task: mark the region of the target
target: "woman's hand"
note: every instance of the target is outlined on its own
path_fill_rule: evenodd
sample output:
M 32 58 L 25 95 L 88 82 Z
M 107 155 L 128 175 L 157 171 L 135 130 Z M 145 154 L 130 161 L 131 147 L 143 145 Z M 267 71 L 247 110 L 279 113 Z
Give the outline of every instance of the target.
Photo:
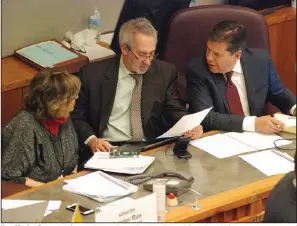
M 25 185 L 29 187 L 37 187 L 43 185 L 44 183 L 37 181 L 34 180 L 30 178 L 26 177 L 26 180 Z

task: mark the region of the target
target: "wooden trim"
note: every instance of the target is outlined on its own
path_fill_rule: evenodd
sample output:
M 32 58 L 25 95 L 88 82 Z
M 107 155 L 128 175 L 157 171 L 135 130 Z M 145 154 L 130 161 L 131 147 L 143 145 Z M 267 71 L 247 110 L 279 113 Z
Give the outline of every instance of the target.
M 258 202 L 267 197 L 267 195 L 272 189 L 279 181 L 284 175 L 278 175 L 272 177 L 243 186 L 205 198 L 199 201 L 199 204 L 203 207 L 199 210 L 194 210 L 191 206 L 193 205 L 187 205 L 174 209 L 166 214 L 166 222 L 197 222 L 202 221 L 208 218 L 217 214 L 225 212 L 240 207 Z M 256 217 L 257 215 L 252 216 L 248 216 L 242 217 L 238 220 L 243 222 L 243 219 L 248 219 Z
M 276 12 L 269 15 L 265 16 L 265 18 L 267 22 L 268 26 L 271 25 L 281 23 L 287 21 L 293 20 L 296 19 L 296 9 L 292 7 L 287 7 L 280 9 L 276 11 Z

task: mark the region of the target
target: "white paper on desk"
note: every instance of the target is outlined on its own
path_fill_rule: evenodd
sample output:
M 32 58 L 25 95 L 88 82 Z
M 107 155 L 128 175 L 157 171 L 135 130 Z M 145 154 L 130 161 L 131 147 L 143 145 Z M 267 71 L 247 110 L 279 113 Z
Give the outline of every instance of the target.
M 93 157 L 85 164 L 85 168 L 96 169 L 112 172 L 131 174 L 140 174 L 144 172 L 152 163 L 154 161 L 155 157 L 147 156 L 141 156 L 128 158 L 110 158 L 108 152 L 98 152 L 93 155 Z
M 236 140 L 229 136 L 228 137 L 228 133 L 223 133 L 225 134 L 218 134 L 209 136 L 195 140 L 191 141 L 190 144 L 201 149 L 218 158 L 224 158 L 244 153 L 249 152 L 256 151 L 256 149 L 252 147 L 246 145 Z
M 280 174 L 287 173 L 294 170 L 294 163 L 274 153 L 270 150 L 267 150 L 263 151 L 250 154 L 238 156 L 242 159 L 251 165 L 259 170 L 266 175 L 269 176 Z
M 102 58 L 115 55 L 114 51 L 110 49 L 103 47 L 97 44 L 90 46 L 83 46 L 86 51 L 86 53 L 80 53 L 88 57 L 90 61 L 91 61 Z
M 2 207 L 0 208 L 5 209 L 12 209 L 26 206 L 36 204 L 36 203 L 47 202 L 44 200 L 23 200 L 7 199 L 2 199 Z
M 186 131 L 191 130 L 195 127 L 200 125 L 203 120 L 212 108 L 212 107 L 202 111 L 192 114 L 187 115 L 182 117 L 173 127 L 163 134 L 156 138 L 163 138 L 174 137 L 183 135 Z
M 111 45 L 112 40 L 113 38 L 114 32 L 111 33 L 103 34 L 100 35 L 100 41 L 101 41 L 109 45 Z
M 61 205 L 61 201 L 56 201 L 58 200 L 52 201 L 52 200 L 48 202 L 48 205 L 46 210 L 44 216 L 46 216 L 50 214 L 54 211 L 58 210 L 59 209 Z
M 276 113 L 275 115 L 274 113 L 274 116 L 277 120 L 282 121 L 285 125 L 285 127 L 291 127 L 295 126 L 296 128 L 296 117 L 283 114 Z
M 47 200 L 25 200 L 3 199 L 2 202 L 2 208 L 5 209 L 12 209 L 22 207 L 39 203 L 46 202 L 47 202 Z M 47 207 L 44 216 L 45 216 L 60 208 L 61 202 L 62 201 L 53 200 L 55 201 L 48 201 L 48 206 Z
M 100 171 L 98 171 L 91 173 L 74 179 L 66 180 L 67 186 L 64 186 L 63 189 L 69 191 L 89 197 L 96 200 L 100 202 L 109 201 L 112 199 L 123 197 L 127 195 L 137 191 L 138 187 L 125 181 L 118 179 Z
M 279 136 L 274 134 L 263 134 L 255 132 L 245 132 L 241 133 L 231 132 L 226 134 L 229 134 L 227 135 L 241 142 L 258 150 L 261 150 L 275 147 L 274 142 L 275 141 L 279 139 L 281 139 L 283 138 Z M 279 143 L 278 142 L 278 146 L 286 145 L 291 143 L 293 142 L 286 140 L 284 140 Z

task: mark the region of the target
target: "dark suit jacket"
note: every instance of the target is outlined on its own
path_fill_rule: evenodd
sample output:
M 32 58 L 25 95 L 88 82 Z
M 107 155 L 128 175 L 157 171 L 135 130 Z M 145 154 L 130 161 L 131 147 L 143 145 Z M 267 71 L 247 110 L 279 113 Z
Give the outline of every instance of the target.
M 89 64 L 83 67 L 79 74 L 82 82 L 82 85 L 78 100 L 76 102 L 75 108 L 71 115 L 81 146 L 89 136 L 94 135 L 101 138 L 106 127 L 113 107 L 117 87 L 120 58 L 121 57 L 117 56 L 112 58 Z M 157 60 L 153 60 L 152 64 L 148 70 L 143 76 L 141 103 L 142 115 L 142 121 L 144 133 L 147 139 L 152 139 L 160 135 L 168 129 L 162 121 L 163 116 L 171 127 L 176 122 L 183 116 L 187 114 L 185 110 L 181 105 L 176 87 L 176 82 L 177 74 L 174 66 L 168 63 Z
M 130 19 L 134 19 L 140 17 L 144 17 L 149 20 L 158 32 L 158 41 L 156 51 L 162 55 L 164 44 L 167 38 L 167 25 L 172 15 L 179 10 L 185 8 L 189 7 L 191 0 L 125 0 L 115 29 L 113 39 L 111 45 L 112 50 L 119 54 L 121 53 L 119 45 L 119 31 L 121 26 Z
M 213 109 L 205 119 L 202 124 L 205 131 L 216 129 L 220 130 L 241 132 L 242 130 L 243 116 L 231 115 L 231 113 L 226 96 L 226 82 L 224 76 L 221 74 L 212 73 L 209 69 L 205 57 L 205 52 L 191 61 L 188 66 L 188 80 L 187 89 L 191 112 L 196 112 L 213 106 Z M 286 88 L 280 80 L 269 54 L 266 50 L 254 49 L 245 49 L 242 54 L 241 63 L 245 79 L 248 101 L 251 116 L 263 116 L 265 103 L 270 102 L 277 107 L 284 113 L 288 114 L 290 109 L 296 102 L 295 96 L 293 94 L 290 90 Z

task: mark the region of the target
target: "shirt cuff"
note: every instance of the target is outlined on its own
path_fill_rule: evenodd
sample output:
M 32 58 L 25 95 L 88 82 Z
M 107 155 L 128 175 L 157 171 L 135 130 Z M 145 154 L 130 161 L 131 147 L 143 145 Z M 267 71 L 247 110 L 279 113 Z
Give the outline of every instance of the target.
M 84 143 L 86 145 L 87 145 L 89 141 L 93 138 L 98 138 L 94 135 L 92 135 L 88 137 Z
M 243 123 L 243 129 L 244 131 L 255 132 L 255 122 L 256 116 L 248 116 L 244 118 Z
M 294 115 L 294 112 L 296 108 L 296 104 L 289 110 L 291 111 L 289 111 L 291 115 Z

